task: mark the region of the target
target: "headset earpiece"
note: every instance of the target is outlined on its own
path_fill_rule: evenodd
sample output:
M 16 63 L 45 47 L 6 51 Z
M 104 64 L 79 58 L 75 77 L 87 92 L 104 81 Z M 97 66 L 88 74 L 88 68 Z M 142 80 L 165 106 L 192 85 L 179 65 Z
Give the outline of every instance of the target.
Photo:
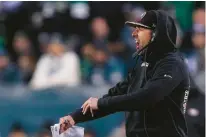
M 151 42 L 153 42 L 156 35 L 156 30 L 153 30 L 152 35 Z

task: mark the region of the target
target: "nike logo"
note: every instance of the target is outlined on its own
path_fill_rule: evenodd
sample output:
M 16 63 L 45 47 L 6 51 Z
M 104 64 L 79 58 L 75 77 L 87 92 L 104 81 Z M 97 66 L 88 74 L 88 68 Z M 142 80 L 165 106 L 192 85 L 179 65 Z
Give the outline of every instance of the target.
M 172 78 L 172 76 L 165 74 L 164 77 Z

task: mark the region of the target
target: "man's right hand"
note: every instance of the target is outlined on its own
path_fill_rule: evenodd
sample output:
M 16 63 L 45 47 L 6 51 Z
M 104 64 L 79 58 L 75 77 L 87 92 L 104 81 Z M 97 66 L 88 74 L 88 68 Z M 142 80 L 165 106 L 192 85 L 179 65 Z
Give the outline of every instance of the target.
M 64 117 L 63 117 L 59 119 L 60 129 L 59 133 L 60 131 L 60 134 L 67 130 L 69 128 L 75 125 L 75 122 L 73 118 L 69 115 Z

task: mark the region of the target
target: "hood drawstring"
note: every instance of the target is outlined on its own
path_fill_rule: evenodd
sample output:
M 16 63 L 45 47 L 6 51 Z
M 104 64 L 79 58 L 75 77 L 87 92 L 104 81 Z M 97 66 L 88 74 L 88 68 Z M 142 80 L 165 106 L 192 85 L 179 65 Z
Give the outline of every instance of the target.
M 145 50 L 144 54 L 143 63 L 145 63 L 146 69 L 145 67 L 143 74 L 144 72 L 144 76 L 146 82 L 147 81 L 147 77 L 146 73 L 147 69 L 147 64 L 146 60 L 147 58 L 147 54 L 148 48 L 143 49 Z M 138 53 L 139 52 L 135 52 L 133 55 L 133 59 L 135 60 L 135 64 L 132 70 L 132 74 L 135 70 L 136 66 L 138 62 L 138 60 L 140 56 Z
M 135 54 L 137 53 L 136 51 L 133 55 L 133 58 L 135 61 L 134 67 L 132 69 L 132 74 L 135 70 L 136 66 L 138 62 L 138 60 L 140 56 L 141 55 Z
M 147 64 L 145 64 L 145 68 L 144 73 L 145 81 L 147 81 L 147 77 L 146 73 L 147 69 Z M 146 62 L 147 56 L 147 52 L 148 48 L 147 48 L 144 55 L 144 63 L 148 63 Z

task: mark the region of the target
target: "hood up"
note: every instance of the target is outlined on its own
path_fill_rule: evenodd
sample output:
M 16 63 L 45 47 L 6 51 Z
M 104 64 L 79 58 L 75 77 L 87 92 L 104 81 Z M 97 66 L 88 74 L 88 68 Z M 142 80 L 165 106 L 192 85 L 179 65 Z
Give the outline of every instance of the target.
M 147 61 L 151 60 L 155 60 L 154 59 L 169 53 L 170 52 L 176 51 L 176 42 L 177 32 L 174 20 L 168 15 L 164 12 L 166 11 L 158 10 L 153 10 L 153 12 L 155 12 L 157 19 L 156 29 L 154 30 L 155 34 L 154 40 L 150 43 L 149 43 L 145 49 L 145 50 L 140 54 L 145 56 Z

